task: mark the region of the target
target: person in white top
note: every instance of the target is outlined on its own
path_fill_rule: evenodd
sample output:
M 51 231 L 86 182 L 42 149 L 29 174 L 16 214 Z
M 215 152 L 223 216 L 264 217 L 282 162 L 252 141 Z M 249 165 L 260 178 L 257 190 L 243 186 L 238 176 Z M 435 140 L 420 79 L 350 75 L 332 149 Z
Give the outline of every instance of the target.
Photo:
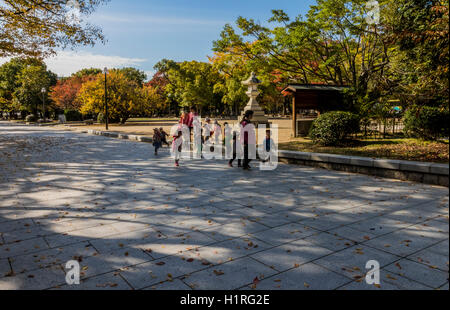
M 203 127 L 203 132 L 204 142 L 210 141 L 209 140 L 213 132 L 213 129 L 211 125 L 211 121 L 210 118 L 206 118 L 205 121 L 206 122 L 204 126 Z
M 219 145 L 220 143 L 220 137 L 222 133 L 222 129 L 218 121 L 216 119 L 214 122 L 214 128 L 213 126 L 214 134 L 214 140 L 216 145 Z

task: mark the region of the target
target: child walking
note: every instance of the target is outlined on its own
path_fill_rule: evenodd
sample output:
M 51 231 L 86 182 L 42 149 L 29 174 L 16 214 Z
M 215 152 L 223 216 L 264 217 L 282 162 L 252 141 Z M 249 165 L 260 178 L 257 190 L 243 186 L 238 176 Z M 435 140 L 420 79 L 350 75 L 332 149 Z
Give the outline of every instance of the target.
M 159 148 L 161 148 L 162 144 L 162 137 L 160 132 L 156 127 L 154 130 L 153 141 L 153 145 L 155 149 L 155 157 L 156 155 L 157 157 Z
M 159 129 L 161 136 L 161 141 L 162 145 L 165 144 L 168 146 L 169 146 L 169 144 L 167 140 L 167 137 L 170 135 L 166 133 L 162 127 Z
M 183 140 L 182 136 L 182 132 L 181 130 L 177 130 L 173 137 L 174 138 L 172 144 L 172 152 L 175 158 L 175 166 L 178 167 L 179 167 L 179 161 L 181 157 L 182 147 Z
M 262 148 L 263 146 L 263 151 L 260 153 L 263 154 L 264 158 L 262 158 L 262 162 L 265 163 L 270 160 L 270 156 L 273 151 L 275 151 L 275 144 L 272 138 L 272 133 L 270 129 L 266 130 L 266 136 L 263 142 Z

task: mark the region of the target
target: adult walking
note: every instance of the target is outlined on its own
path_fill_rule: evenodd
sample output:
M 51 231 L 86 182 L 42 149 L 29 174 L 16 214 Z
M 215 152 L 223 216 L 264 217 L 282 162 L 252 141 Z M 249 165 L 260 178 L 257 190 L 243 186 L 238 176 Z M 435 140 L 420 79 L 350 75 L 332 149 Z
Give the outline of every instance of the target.
M 194 129 L 194 126 L 198 125 L 199 121 L 199 116 L 197 112 L 195 107 L 191 107 L 190 109 L 190 113 L 187 116 L 187 124 L 186 124 L 189 130 L 189 136 L 191 140 L 191 141 L 195 141 L 196 136 L 196 133 Z M 194 142 L 193 146 L 195 146 L 195 142 Z
M 188 115 L 188 119 L 187 126 L 188 126 L 191 133 L 192 133 L 194 125 L 194 123 L 195 119 L 199 116 L 194 107 L 193 106 L 190 110 L 190 113 Z
M 183 125 L 188 126 L 188 124 L 190 120 L 189 114 L 184 111 L 183 111 L 180 118 L 179 124 Z
M 251 160 L 249 157 L 250 147 L 256 147 L 256 139 L 255 128 L 251 121 L 255 112 L 249 110 L 245 112 L 242 122 L 241 120 L 241 135 L 240 133 L 241 142 L 244 147 L 244 151 L 243 170 L 251 170 L 250 164 Z

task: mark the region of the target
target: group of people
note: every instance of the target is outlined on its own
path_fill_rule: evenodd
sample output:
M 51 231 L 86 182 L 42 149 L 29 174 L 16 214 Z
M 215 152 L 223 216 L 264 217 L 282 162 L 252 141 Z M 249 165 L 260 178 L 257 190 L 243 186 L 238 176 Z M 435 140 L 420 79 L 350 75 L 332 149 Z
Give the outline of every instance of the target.
M 238 167 L 242 168 L 245 170 L 251 170 L 250 164 L 251 160 L 249 154 L 251 144 L 256 144 L 256 138 L 253 131 L 244 130 L 246 127 L 253 123 L 251 122 L 254 112 L 249 110 L 244 113 L 244 117 L 240 123 L 242 130 L 243 128 L 242 137 L 240 132 L 231 129 L 228 125 L 228 123 L 225 123 L 226 129 L 225 136 L 229 136 L 229 141 L 232 140 L 232 157 L 229 161 L 228 165 L 233 168 L 233 162 L 236 160 L 238 153 L 243 152 L 244 159 L 238 159 Z M 238 143 L 238 138 L 240 138 L 240 143 Z M 239 149 L 239 148 L 243 146 L 243 149 Z
M 153 140 L 153 144 L 155 152 L 155 155 L 158 155 L 158 151 L 165 143 L 167 146 L 171 146 L 170 145 L 167 140 L 167 137 L 170 135 L 166 133 L 162 127 L 160 129 L 156 128 L 154 129 Z
M 238 163 L 238 167 L 248 170 L 252 169 L 250 166 L 251 158 L 257 158 L 249 155 L 254 148 L 250 147 L 256 144 L 256 139 L 255 130 L 249 130 L 254 113 L 253 111 L 246 111 L 240 123 L 240 130 L 233 129 L 227 123 L 223 124 L 225 128 L 223 134 L 224 141 L 231 141 L 232 145 L 229 149 L 233 151 L 228 158 L 231 158 L 228 163 L 229 167 L 233 167 L 233 163 L 240 154 L 244 156 L 239 156 Z M 213 122 L 210 118 L 206 118 L 204 125 L 200 124 L 199 118 L 194 108 L 188 113 L 183 112 L 179 122 L 179 128 L 189 128 L 189 134 L 201 135 L 201 145 L 198 151 L 201 155 L 203 146 L 208 144 L 212 149 L 216 145 L 220 145 L 220 138 L 222 135 L 222 128 L 217 120 Z M 183 148 L 190 148 L 190 145 L 184 145 L 183 140 L 183 131 L 179 129 L 172 134 L 173 139 L 172 144 L 172 150 L 175 155 L 175 167 L 179 166 L 180 155 Z M 155 150 L 155 155 L 157 155 L 159 149 L 165 144 L 169 146 L 167 140 L 168 134 L 161 128 L 159 129 L 154 129 L 153 143 Z M 267 130 L 263 146 L 266 152 L 270 152 L 270 150 L 273 146 L 270 130 Z

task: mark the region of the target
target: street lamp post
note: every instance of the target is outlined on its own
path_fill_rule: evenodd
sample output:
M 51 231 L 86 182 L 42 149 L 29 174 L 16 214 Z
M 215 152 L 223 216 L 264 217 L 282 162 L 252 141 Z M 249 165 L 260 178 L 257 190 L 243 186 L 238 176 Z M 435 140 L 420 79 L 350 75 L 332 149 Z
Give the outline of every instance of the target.
M 46 91 L 47 91 L 45 87 L 44 86 L 41 90 L 43 101 L 42 109 L 43 113 L 42 111 L 43 115 L 43 122 L 45 122 L 45 97 Z
M 104 70 L 105 78 L 105 122 L 106 130 L 109 130 L 109 121 L 108 108 L 107 91 L 107 78 L 108 70 L 105 66 Z

